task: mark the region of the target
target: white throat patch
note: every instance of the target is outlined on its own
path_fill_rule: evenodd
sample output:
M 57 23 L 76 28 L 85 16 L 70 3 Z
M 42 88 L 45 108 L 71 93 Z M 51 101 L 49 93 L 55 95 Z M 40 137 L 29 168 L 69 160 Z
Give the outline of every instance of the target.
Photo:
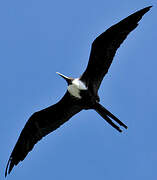
M 67 88 L 70 94 L 78 98 L 81 98 L 80 94 L 80 90 L 87 90 L 87 88 L 84 83 L 77 78 L 78 79 L 75 79 L 73 80 L 71 85 L 67 86 L 69 87 Z

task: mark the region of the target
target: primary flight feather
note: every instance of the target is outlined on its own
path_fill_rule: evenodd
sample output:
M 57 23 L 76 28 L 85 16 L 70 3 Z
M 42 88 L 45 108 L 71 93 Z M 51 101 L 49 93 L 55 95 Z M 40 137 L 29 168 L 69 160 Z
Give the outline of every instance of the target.
M 5 176 L 10 173 L 14 166 L 18 164 L 19 162 L 24 160 L 27 155 L 33 148 L 35 144 L 45 136 L 50 133 L 56 129 L 61 125 L 67 121 L 74 115 L 84 109 L 94 109 L 98 113 L 113 127 L 120 132 L 122 131 L 112 120 L 121 126 L 127 129 L 127 126 L 123 123 L 116 117 L 99 103 L 98 89 L 112 62 L 114 56 L 117 50 L 122 43 L 126 38 L 128 34 L 138 26 L 138 23 L 144 14 L 150 10 L 151 6 L 150 6 L 138 11 L 124 19 L 118 23 L 112 26 L 94 40 L 92 46 L 88 64 L 86 69 L 84 73 L 78 78 L 71 78 L 58 73 L 62 77 L 67 81 L 68 85 L 67 91 L 61 100 L 57 103 L 51 106 L 40 111 L 34 113 L 29 119 L 24 127 L 14 148 L 12 152 L 6 167 Z

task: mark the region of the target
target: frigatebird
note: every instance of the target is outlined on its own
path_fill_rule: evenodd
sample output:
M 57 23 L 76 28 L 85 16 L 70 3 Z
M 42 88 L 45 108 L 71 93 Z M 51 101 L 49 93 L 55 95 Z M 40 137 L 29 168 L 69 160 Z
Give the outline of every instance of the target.
M 138 25 L 138 23 L 141 19 L 144 14 L 149 11 L 152 6 L 150 6 L 145 8 L 138 11 L 124 19 L 118 23 L 112 26 L 104 32 L 93 41 L 90 55 L 88 64 L 86 69 L 84 73 L 78 78 L 73 78 L 65 76 L 60 73 L 57 73 L 65 79 L 68 85 L 67 90 L 65 94 L 61 100 L 57 103 L 51 106 L 40 111 L 34 113 L 29 119 L 24 127 L 14 148 L 12 152 L 6 167 L 5 176 L 10 173 L 14 166 L 18 164 L 19 162 L 24 160 L 27 155 L 33 148 L 35 144 L 45 136 L 55 130 L 61 125 L 70 119 L 74 115 L 82 110 L 94 109 L 98 113 L 113 127 L 120 132 L 122 131 L 112 120 L 121 126 L 127 129 L 127 126 L 116 117 L 99 103 L 98 89 L 111 64 L 117 50 L 130 32 L 134 30 Z

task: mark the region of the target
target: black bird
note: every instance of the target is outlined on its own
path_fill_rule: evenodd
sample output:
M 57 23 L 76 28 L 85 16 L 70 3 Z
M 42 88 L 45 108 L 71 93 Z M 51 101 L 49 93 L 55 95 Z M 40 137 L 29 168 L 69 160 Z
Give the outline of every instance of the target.
M 12 152 L 6 167 L 5 176 L 10 173 L 14 166 L 18 164 L 19 162 L 24 160 L 28 153 L 31 151 L 35 144 L 45 136 L 56 129 L 61 125 L 67 121 L 74 115 L 82 110 L 94 109 L 98 113 L 113 127 L 120 132 L 123 132 L 117 125 L 113 123 L 112 119 L 118 124 L 123 127 L 127 129 L 127 126 L 111 113 L 100 104 L 99 103 L 98 89 L 111 64 L 116 51 L 120 46 L 122 42 L 126 39 L 127 35 L 138 26 L 138 23 L 144 14 L 149 11 L 152 6 L 150 6 L 138 11 L 119 22 L 108 29 L 94 40 L 92 46 L 88 64 L 85 71 L 79 78 L 75 78 L 67 77 L 59 73 L 58 74 L 66 80 L 68 85 L 67 91 L 61 100 L 57 103 L 47 108 L 40 111 L 34 113 L 29 119 L 24 127 L 14 148 Z

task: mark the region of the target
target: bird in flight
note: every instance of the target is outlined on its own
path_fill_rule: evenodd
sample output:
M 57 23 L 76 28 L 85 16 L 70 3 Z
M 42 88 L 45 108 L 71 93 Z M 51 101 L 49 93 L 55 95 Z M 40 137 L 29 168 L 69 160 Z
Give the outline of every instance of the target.
M 98 90 L 102 81 L 104 77 L 107 73 L 110 66 L 117 50 L 130 32 L 134 30 L 138 25 L 138 23 L 141 19 L 144 14 L 149 11 L 152 6 L 150 6 L 145 8 L 138 11 L 124 19 L 118 23 L 112 26 L 100 35 L 94 40 L 92 44 L 91 51 L 88 64 L 86 69 L 82 75 L 78 78 L 73 78 L 65 76 L 60 73 L 58 73 L 61 77 L 65 79 L 68 85 L 67 90 L 65 94 L 60 101 L 53 105 L 40 111 L 34 113 L 29 119 L 24 127 L 14 148 L 8 161 L 5 173 L 5 176 L 10 173 L 15 165 L 24 160 L 27 155 L 33 148 L 35 144 L 45 136 L 60 127 L 64 123 L 77 113 L 83 110 L 93 109 L 94 110 L 113 127 L 118 131 L 122 132 L 119 126 L 121 126 L 127 129 L 127 126 L 116 117 L 99 103 L 100 100 L 98 94 Z M 113 123 L 114 120 L 117 124 Z

